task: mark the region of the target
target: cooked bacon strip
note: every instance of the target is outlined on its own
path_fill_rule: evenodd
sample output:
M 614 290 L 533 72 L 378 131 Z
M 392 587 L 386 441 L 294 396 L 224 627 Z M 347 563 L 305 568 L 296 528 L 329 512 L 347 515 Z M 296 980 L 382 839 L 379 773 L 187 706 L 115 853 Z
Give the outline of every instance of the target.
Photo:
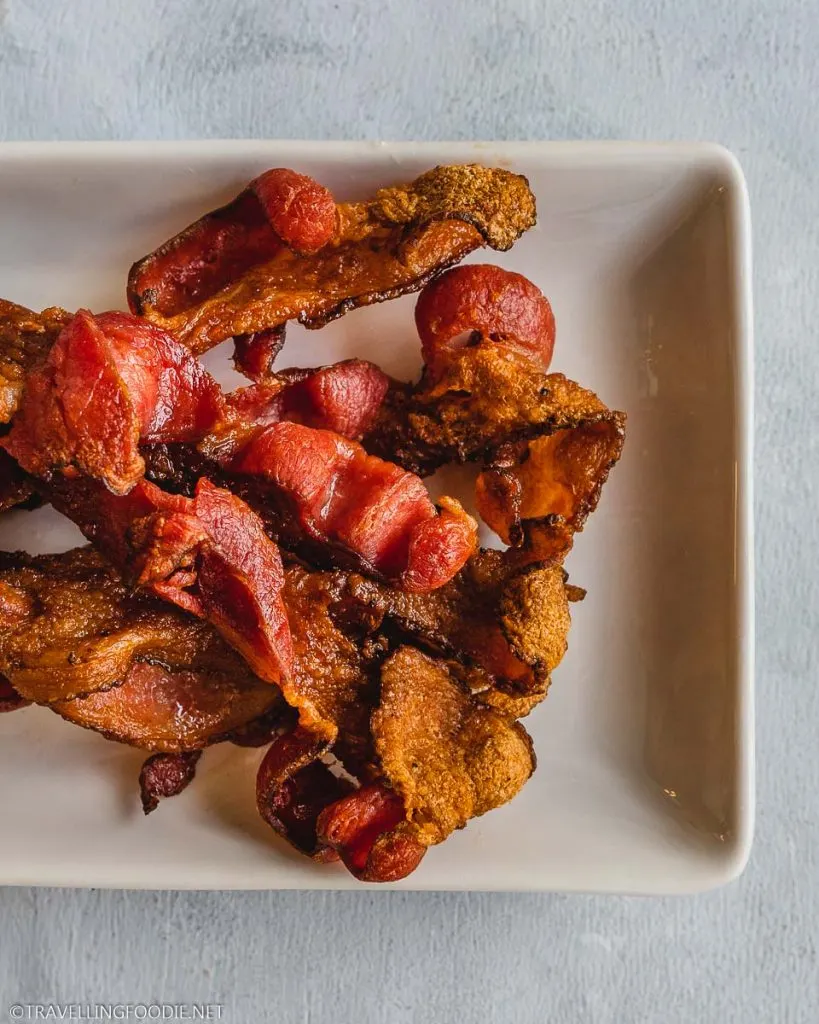
M 136 663 L 149 662 L 166 666 L 170 670 L 211 673 L 226 678 L 253 679 L 243 661 L 207 623 L 192 617 L 162 601 L 134 591 L 92 548 L 86 548 L 55 555 L 33 557 L 22 554 L 0 554 L 0 669 L 23 696 L 38 703 L 52 703 L 116 687 Z M 255 688 L 271 689 L 269 685 L 256 681 Z
M 166 250 L 171 251 L 173 263 L 183 268 L 177 279 L 182 281 L 189 266 L 191 281 L 199 280 L 203 255 L 214 248 L 209 235 L 204 243 L 193 236 L 184 252 L 175 238 L 132 268 L 129 290 L 130 308 L 166 328 L 198 354 L 229 337 L 270 330 L 295 318 L 309 327 L 319 327 L 352 309 L 415 291 L 437 274 L 483 244 L 505 251 L 535 222 L 535 201 L 525 179 L 508 171 L 474 165 L 436 167 L 408 185 L 379 190 L 371 201 L 337 206 L 335 232 L 329 242 L 312 255 L 300 255 L 284 246 L 256 266 L 246 262 L 222 275 L 222 257 L 216 256 L 221 291 L 194 288 L 190 301 L 174 280 L 165 294 L 155 273 L 146 284 L 145 267 L 161 266 Z
M 347 575 L 340 572 L 314 572 L 294 563 L 287 567 L 284 598 L 291 624 L 293 648 L 293 669 L 289 677 L 280 684 L 287 704 L 297 711 L 300 728 L 329 745 L 333 744 L 336 755 L 350 768 L 365 761 L 370 753 L 369 736 L 369 718 L 372 702 L 371 666 L 381 651 L 368 635 L 374 631 L 375 622 L 345 621 L 347 594 Z
M 229 724 L 219 728 L 232 742 L 269 743 L 283 722 L 276 711 L 277 690 L 254 677 L 245 663 L 209 624 L 151 596 L 132 590 L 92 547 L 50 556 L 0 555 L 0 670 L 23 695 L 43 704 L 71 705 L 75 715 L 82 707 L 96 711 L 100 722 L 119 712 L 113 688 L 129 677 L 137 691 L 148 694 L 140 704 L 146 714 L 184 733 L 190 715 L 186 700 L 181 702 L 175 726 L 171 710 L 153 710 L 155 702 L 146 688 L 151 676 L 129 674 L 137 664 L 163 666 L 171 690 L 187 687 L 193 700 L 198 690 L 218 698 L 231 678 L 262 697 L 236 725 L 236 729 L 252 720 L 254 726 L 237 734 Z M 369 715 L 373 700 L 370 667 L 383 651 L 373 634 L 380 620 L 349 595 L 346 573 L 309 571 L 298 563 L 287 566 L 283 597 L 292 623 L 293 669 L 281 686 L 289 704 L 300 716 L 302 727 L 336 748 L 346 764 L 362 764 L 369 756 Z M 71 697 L 111 692 L 111 704 L 101 700 L 82 704 Z M 271 710 L 271 718 L 257 720 L 266 707 Z M 162 673 L 152 680 L 160 687 Z M 155 738 L 146 725 L 146 739 Z
M 140 443 L 198 440 L 219 418 L 223 401 L 218 385 L 183 345 L 155 326 L 128 314 L 110 312 L 95 316 L 81 309 L 60 333 L 43 362 L 28 372 L 23 399 L 4 447 L 28 473 L 46 478 L 58 472 L 74 477 L 78 471 L 102 482 L 115 493 L 127 493 L 140 478 L 145 468 L 138 449 Z
M 408 836 L 424 847 L 441 842 L 453 831 L 464 826 L 469 820 L 511 800 L 534 772 L 535 760 L 532 742 L 523 727 L 475 701 L 459 684 L 443 662 L 433 660 L 415 649 L 404 647 L 395 652 L 382 667 L 380 704 L 372 717 L 373 737 L 383 775 L 400 799 L 405 818 L 397 832 Z
M 574 534 L 582 529 L 589 514 L 596 507 L 602 487 L 621 452 L 623 440 L 622 421 L 612 420 L 586 423 L 520 444 L 515 458 L 510 459 L 508 452 L 500 463 L 482 471 L 476 482 L 476 501 L 481 518 L 506 542 L 530 551 L 532 559 L 562 558 L 571 545 Z
M 476 549 L 476 524 L 453 499 L 442 499 L 437 514 L 422 481 L 391 463 L 367 455 L 361 446 L 331 431 L 315 430 L 290 422 L 281 422 L 265 429 L 245 446 L 231 463 L 231 471 L 262 479 L 270 484 L 270 501 L 278 504 L 280 516 L 294 515 L 308 538 L 340 548 L 368 570 L 395 582 L 402 590 L 421 591 L 434 589 L 450 579 Z
M 282 594 L 284 575 L 278 548 L 267 536 L 260 520 L 241 499 L 201 478 L 191 499 L 169 494 L 144 479 L 126 495 L 114 495 L 95 482 L 86 480 L 55 482 L 46 490 L 54 506 L 74 521 L 84 534 L 134 582 L 210 623 L 238 650 L 261 678 L 278 684 L 292 669 L 292 644 Z
M 225 396 L 225 407 L 221 422 L 199 443 L 200 450 L 222 460 L 238 450 L 265 427 L 283 420 L 295 422 L 314 428 L 332 430 L 350 439 L 360 440 L 372 425 L 389 388 L 390 378 L 372 363 L 355 358 L 316 369 L 292 369 L 268 379 L 265 383 L 237 390 Z
M 358 575 L 349 577 L 350 597 L 399 629 L 404 637 L 434 653 L 457 661 L 467 669 L 470 686 L 485 693 L 489 703 L 495 702 L 494 691 L 510 696 L 545 695 L 550 676 L 564 656 L 570 622 L 565 574 L 560 566 L 522 565 L 514 553 L 488 550 L 478 552 L 451 582 L 430 594 L 405 594 Z
M 155 752 L 175 753 L 199 750 L 205 746 L 228 739 L 233 731 L 253 721 L 281 702 L 281 696 L 276 689 L 258 679 L 240 659 L 236 658 L 231 670 L 206 667 L 195 669 L 170 669 L 162 665 L 135 661 L 121 682 L 111 689 L 97 691 L 85 697 L 50 704 L 51 709 L 69 722 L 98 732 L 111 740 Z
M 555 321 L 549 301 L 531 281 L 519 274 L 489 264 L 472 264 L 447 271 L 424 288 L 416 304 L 415 318 L 427 371 L 434 377 L 441 359 L 455 348 L 481 341 L 490 341 L 509 347 L 546 370 L 550 364 L 555 340 Z
M 335 203 L 329 191 L 308 177 L 288 169 L 270 169 L 255 179 L 230 203 L 202 217 L 132 267 L 128 278 L 128 303 L 133 313 L 142 314 L 148 307 L 168 318 L 208 298 L 258 264 L 267 262 L 288 247 L 297 253 L 312 254 L 331 240 L 335 229 Z
M 62 329 L 71 318 L 71 313 L 56 307 L 50 307 L 38 313 L 0 298 L 0 424 L 9 423 L 17 410 L 22 394 L 27 373 L 45 357 Z
M 0 513 L 16 507 L 24 506 L 28 508 L 35 507 L 39 501 L 34 484 L 29 477 L 16 462 L 4 450 L 0 448 Z
M 0 714 L 17 710 L 30 704 L 31 702 L 20 695 L 6 677 L 0 675 Z
M 234 340 L 234 353 L 233 358 L 235 369 L 240 373 L 257 382 L 265 381 L 272 373 L 274 362 L 285 342 L 285 324 L 267 330 L 236 336 Z
M 426 851 L 426 845 L 419 843 L 415 837 L 399 828 L 407 815 L 403 801 L 397 793 L 378 783 L 362 787 L 332 804 L 322 811 L 318 818 L 317 831 L 320 841 L 338 852 L 345 866 L 356 878 L 368 882 L 394 882 L 406 877 L 417 868 Z
M 139 784 L 143 811 L 146 816 L 157 808 L 160 800 L 180 794 L 194 779 L 197 765 L 202 752 L 198 750 L 179 753 L 157 753 L 146 759 L 140 771 Z
M 393 386 L 363 444 L 370 452 L 393 460 L 412 471 L 425 476 L 448 462 L 490 462 L 503 454 L 510 444 L 589 424 L 606 422 L 611 433 L 613 454 L 619 455 L 625 423 L 625 414 L 610 410 L 595 394 L 558 373 L 544 374 L 532 361 L 505 346 L 483 343 L 450 353 L 436 381 L 423 380 L 417 388 Z
M 256 797 L 258 810 L 263 820 L 300 852 L 319 862 L 335 861 L 338 855 L 317 836 L 317 821 L 323 809 L 349 792 L 353 787 L 347 780 L 334 774 L 319 758 L 327 748 L 326 743 L 300 727 L 279 737 L 272 743 L 260 765 L 256 781 Z

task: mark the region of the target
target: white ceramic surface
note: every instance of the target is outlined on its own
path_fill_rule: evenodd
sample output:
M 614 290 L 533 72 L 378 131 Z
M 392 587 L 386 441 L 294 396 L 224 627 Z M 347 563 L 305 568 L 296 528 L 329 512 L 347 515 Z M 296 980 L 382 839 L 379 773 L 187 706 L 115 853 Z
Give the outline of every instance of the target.
M 538 198 L 539 224 L 507 254 L 477 254 L 530 276 L 551 298 L 559 326 L 553 369 L 564 371 L 630 415 L 625 453 L 567 564 L 573 580 L 590 591 L 575 611 L 569 649 L 548 699 L 526 722 L 535 740 L 539 768 L 520 796 L 431 851 L 402 888 L 690 892 L 735 878 L 747 860 L 753 829 L 753 801 L 750 242 L 747 197 L 740 169 L 726 150 L 699 144 L 428 144 L 211 142 L 170 144 L 8 144 L 0 147 L 0 295 L 31 306 L 122 307 L 129 263 L 268 166 L 287 165 L 314 175 L 342 198 L 361 197 L 379 185 L 405 180 L 436 163 L 470 161 L 507 166 L 526 174 Z M 253 775 L 260 753 L 220 746 L 205 753 L 195 785 L 144 820 L 136 797 L 136 775 L 143 755 L 68 725 L 42 708 L 0 716 L 1 883 L 166 888 L 338 888 L 359 886 L 341 868 L 314 867 L 276 842 L 253 808 Z M 395 376 L 412 377 L 420 367 L 410 297 L 350 314 L 318 333 L 292 328 L 280 365 L 311 365 L 356 355 L 375 360 Z M 48 509 L 0 519 L 0 547 L 54 552 L 80 541 L 77 532 Z M 470 473 L 459 470 L 432 484 L 467 498 Z M 207 357 L 226 383 L 234 378 L 221 352 Z

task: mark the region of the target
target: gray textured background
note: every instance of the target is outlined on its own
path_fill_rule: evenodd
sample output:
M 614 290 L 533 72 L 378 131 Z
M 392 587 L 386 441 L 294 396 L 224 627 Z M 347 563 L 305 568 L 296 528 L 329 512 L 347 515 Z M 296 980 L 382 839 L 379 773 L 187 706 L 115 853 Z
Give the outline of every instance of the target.
M 814 0 L 681 0 L 606 2 L 357 2 L 173 0 L 0 0 L 0 139 L 241 137 L 364 138 L 563 138 L 716 139 L 738 153 L 749 179 L 754 219 L 757 351 L 758 703 L 759 810 L 756 846 L 745 877 L 722 892 L 680 900 L 487 895 L 345 894 L 166 894 L 0 889 L 0 1020 L 11 1000 L 222 1001 L 227 1022 L 482 1022 L 631 1024 L 772 1024 L 819 1021 L 817 841 L 819 837 L 816 666 L 819 449 L 813 415 L 819 375 L 819 246 L 819 69 L 819 11 Z

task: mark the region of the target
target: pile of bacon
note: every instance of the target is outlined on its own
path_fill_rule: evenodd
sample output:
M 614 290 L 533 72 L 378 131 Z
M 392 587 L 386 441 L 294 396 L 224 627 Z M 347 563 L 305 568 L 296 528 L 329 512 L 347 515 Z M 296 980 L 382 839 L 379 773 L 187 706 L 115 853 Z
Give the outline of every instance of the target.
M 341 860 L 359 880 L 391 882 L 413 871 L 429 846 L 517 794 L 536 766 L 531 740 L 519 720 L 543 699 L 566 646 L 570 604 L 584 595 L 569 583 L 561 564 L 623 446 L 624 417 L 560 374 L 547 374 L 556 333 L 551 307 L 537 287 L 519 275 L 488 264 L 446 269 L 482 245 L 505 251 L 535 222 L 535 202 L 525 179 L 508 171 L 472 165 L 435 168 L 407 186 L 382 189 L 370 201 L 340 204 L 318 183 L 291 170 L 267 170 L 226 206 L 206 215 L 133 266 L 128 281 L 129 313 L 26 309 L 0 300 L 0 510 L 49 503 L 79 526 L 91 546 L 57 555 L 0 554 L 0 711 L 43 704 L 67 720 L 150 752 L 139 777 L 145 813 L 189 785 L 204 747 L 220 741 L 266 747 L 256 781 L 258 810 L 274 831 L 315 861 Z M 425 369 L 417 385 L 393 381 L 373 364 L 354 359 L 315 369 L 274 370 L 288 320 L 316 328 L 352 309 L 421 289 L 415 315 Z M 502 551 L 477 549 L 477 524 L 452 497 L 433 503 L 421 478 L 448 463 L 477 464 L 476 509 L 507 546 Z M 232 338 L 235 364 L 254 383 L 227 395 L 197 359 L 201 352 Z

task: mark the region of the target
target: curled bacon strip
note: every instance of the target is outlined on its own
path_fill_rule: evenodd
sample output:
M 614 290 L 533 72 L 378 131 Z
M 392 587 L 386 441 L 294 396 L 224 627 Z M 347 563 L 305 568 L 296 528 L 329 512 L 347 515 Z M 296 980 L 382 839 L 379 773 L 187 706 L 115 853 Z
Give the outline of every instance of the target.
M 143 811 L 146 816 L 157 808 L 160 800 L 180 794 L 193 781 L 202 750 L 177 753 L 157 753 L 146 759 L 140 771 L 139 784 Z
M 327 807 L 318 817 L 318 839 L 338 852 L 347 869 L 358 879 L 369 882 L 389 882 L 401 880 L 415 870 L 426 852 L 426 848 L 413 837 L 396 829 L 406 817 L 403 800 L 396 792 L 376 782 L 358 789 Z
M 315 328 L 355 308 L 413 291 L 484 243 L 504 251 L 535 222 L 535 202 L 525 178 L 502 169 L 469 164 L 434 168 L 410 184 L 380 190 L 367 202 L 340 204 L 334 211 L 334 229 L 326 236 L 331 210 L 329 194 L 321 195 L 305 185 L 305 203 L 283 201 L 274 178 L 268 195 L 257 187 L 247 190 L 232 204 L 204 218 L 131 268 L 128 291 L 130 308 L 167 329 L 199 354 L 229 337 L 268 331 L 294 319 Z M 276 233 L 268 228 L 260 234 L 260 201 L 295 222 L 284 244 L 275 245 Z M 317 227 L 316 237 L 304 237 L 311 226 Z M 308 241 L 315 249 L 305 255 Z
M 476 480 L 476 502 L 481 518 L 507 543 L 527 551 L 532 561 L 562 559 L 572 546 L 574 534 L 582 530 L 590 512 L 594 510 L 611 469 L 619 458 L 623 444 L 623 416 L 616 413 L 597 422 L 588 422 L 510 447 L 509 451 L 486 466 Z
M 233 359 L 236 371 L 257 382 L 264 380 L 272 373 L 273 363 L 284 345 L 286 324 L 247 334 L 237 335 L 234 339 L 234 354 Z
M 263 428 L 283 420 L 295 422 L 314 428 L 332 430 L 350 439 L 360 440 L 373 424 L 389 387 L 390 378 L 373 363 L 357 359 L 351 359 L 313 370 L 291 369 L 266 382 L 232 392 L 225 397 L 225 408 L 222 421 L 200 444 L 200 450 L 221 460 L 236 451 Z
M 31 703 L 20 695 L 6 678 L 0 675 L 0 713 L 10 712 L 26 706 Z
M 183 345 L 155 326 L 128 314 L 110 312 L 95 316 L 81 309 L 61 332 L 44 362 L 29 373 L 22 402 L 4 447 L 28 473 L 45 478 L 58 471 L 74 476 L 77 470 L 104 483 L 113 493 L 127 493 L 145 471 L 138 444 L 197 440 L 217 421 L 222 409 L 220 387 Z
M 417 591 L 431 590 L 450 580 L 476 549 L 476 524 L 454 499 L 443 499 L 437 513 L 421 480 L 393 464 L 368 455 L 360 445 L 330 431 L 316 430 L 291 422 L 280 422 L 265 429 L 240 452 L 231 467 L 235 472 L 260 477 L 274 486 L 271 494 L 281 502 L 281 514 L 294 513 L 302 530 L 310 539 L 337 546 L 371 571 L 393 581 L 402 589 Z
M 533 283 L 521 275 L 493 265 L 475 264 L 451 269 L 427 285 L 420 294 L 415 311 L 416 326 L 421 337 L 424 360 L 434 377 L 439 359 L 455 348 L 479 341 L 494 341 L 511 348 L 547 369 L 551 361 L 555 338 L 555 320 L 549 301 Z
M 170 494 L 143 479 L 125 496 L 114 495 L 92 482 L 72 481 L 47 489 L 53 504 L 72 519 L 91 541 L 138 584 L 209 622 L 238 650 L 262 679 L 277 683 L 292 670 L 293 648 L 283 599 L 284 573 L 278 548 L 267 536 L 260 520 L 240 498 L 202 478 L 198 482 L 193 499 Z
M 322 810 L 352 790 L 352 785 L 345 779 L 335 776 L 319 758 L 328 745 L 325 741 L 300 728 L 296 729 L 279 737 L 272 743 L 259 767 L 256 784 L 257 807 L 262 818 L 280 835 L 302 853 L 318 861 L 325 862 L 337 859 L 337 855 L 317 834 L 317 822 Z
M 272 258 L 286 246 L 300 254 L 314 253 L 330 240 L 335 228 L 335 203 L 329 191 L 307 176 L 288 169 L 270 169 L 255 179 L 230 204 L 205 215 L 132 267 L 128 282 L 128 303 L 133 313 L 143 314 L 147 305 L 164 316 L 172 316 L 209 297 L 253 267 Z

